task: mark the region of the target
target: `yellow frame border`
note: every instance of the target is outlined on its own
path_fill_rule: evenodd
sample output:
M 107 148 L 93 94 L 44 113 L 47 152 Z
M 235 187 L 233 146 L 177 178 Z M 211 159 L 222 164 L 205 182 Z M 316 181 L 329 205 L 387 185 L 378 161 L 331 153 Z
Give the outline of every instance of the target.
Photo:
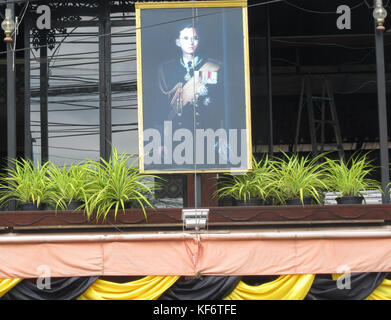
M 248 18 L 247 9 L 247 0 L 233 0 L 229 1 L 195 1 L 151 2 L 141 2 L 135 3 L 136 23 L 136 39 L 137 61 L 137 86 L 138 116 L 139 154 L 139 168 L 141 173 L 158 174 L 169 174 L 204 173 L 240 173 L 247 172 L 252 169 L 252 155 L 251 107 L 250 75 L 249 52 Z M 141 34 L 141 10 L 149 9 L 202 8 L 212 8 L 215 7 L 242 7 L 243 42 L 245 94 L 246 111 L 247 149 L 247 169 L 206 169 L 162 171 L 145 170 L 144 165 L 144 161 L 143 122 L 143 101 L 142 78 L 142 62 L 141 43 L 142 39 Z
M 136 10 L 141 9 L 153 9 L 176 8 L 196 8 L 229 7 L 240 7 L 247 6 L 247 0 L 233 0 L 229 1 L 224 0 L 220 1 L 174 1 L 170 2 L 166 1 L 148 2 L 139 2 L 135 3 Z

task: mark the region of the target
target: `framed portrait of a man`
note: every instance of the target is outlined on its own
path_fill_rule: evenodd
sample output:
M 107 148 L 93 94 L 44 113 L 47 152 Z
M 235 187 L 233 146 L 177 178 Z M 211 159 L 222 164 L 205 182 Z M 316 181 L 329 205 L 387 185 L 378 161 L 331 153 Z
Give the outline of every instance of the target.
M 244 172 L 250 170 L 252 156 L 250 106 L 250 82 L 248 48 L 247 1 L 188 1 L 184 2 L 136 2 L 137 73 L 139 124 L 139 145 L 140 167 L 141 172 L 158 173 L 223 172 Z

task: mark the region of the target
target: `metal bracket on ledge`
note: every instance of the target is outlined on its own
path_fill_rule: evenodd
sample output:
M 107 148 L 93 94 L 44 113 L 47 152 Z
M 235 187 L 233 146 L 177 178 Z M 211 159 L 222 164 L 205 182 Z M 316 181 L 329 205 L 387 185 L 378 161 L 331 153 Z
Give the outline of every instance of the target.
M 207 224 L 209 212 L 209 209 L 205 209 L 204 208 L 200 209 L 182 209 L 182 220 L 184 223 L 185 228 L 190 229 L 194 229 L 197 231 L 201 229 L 205 229 Z

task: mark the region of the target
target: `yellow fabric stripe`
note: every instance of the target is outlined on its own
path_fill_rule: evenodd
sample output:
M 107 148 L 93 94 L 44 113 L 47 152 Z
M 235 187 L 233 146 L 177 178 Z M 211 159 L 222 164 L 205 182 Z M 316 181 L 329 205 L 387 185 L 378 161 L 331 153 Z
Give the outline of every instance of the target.
M 275 280 L 258 286 L 251 286 L 241 281 L 240 281 L 238 285 L 224 300 L 300 300 L 304 299 L 311 287 L 315 277 L 315 275 L 309 274 L 307 275 L 287 275 L 281 276 Z
M 384 279 L 380 285 L 364 300 L 391 300 L 391 280 L 385 279 Z
M 24 279 L 15 278 L 17 279 L 0 279 L 0 297 L 1 297 L 7 293 L 9 291 L 16 285 Z
M 332 280 L 336 281 L 341 277 L 345 275 L 346 274 L 340 273 L 335 273 L 337 274 L 332 274 Z
M 147 276 L 138 280 L 126 283 L 116 283 L 98 279 L 77 299 L 79 300 L 154 300 L 158 298 L 179 279 L 179 276 Z

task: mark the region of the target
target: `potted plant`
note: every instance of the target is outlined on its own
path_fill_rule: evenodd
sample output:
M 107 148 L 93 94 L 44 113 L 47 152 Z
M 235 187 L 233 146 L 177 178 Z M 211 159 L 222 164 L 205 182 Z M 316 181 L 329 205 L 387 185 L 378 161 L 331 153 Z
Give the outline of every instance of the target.
M 20 159 L 12 159 L 13 167 L 6 169 L 6 173 L 2 175 L 0 186 L 0 201 L 3 205 L 7 204 L 11 201 L 16 201 L 18 210 L 32 210 L 43 209 L 43 205 L 51 202 L 49 185 L 51 184 L 47 174 L 48 170 L 48 163 L 40 165 L 38 161 L 35 165 L 30 160 Z
M 283 151 L 283 157 L 277 158 L 273 160 L 273 164 L 275 177 L 275 182 L 273 190 L 271 192 L 272 195 L 279 203 L 292 205 L 311 204 L 313 200 L 317 203 L 322 203 L 322 191 L 327 188 L 325 177 L 324 163 L 322 161 L 323 154 L 310 158 L 310 156 L 300 156 L 296 154 L 289 155 Z
M 88 162 L 89 166 L 88 170 L 92 177 L 87 187 L 88 189 L 87 195 L 88 199 L 85 205 L 86 214 L 90 217 L 94 211 L 98 220 L 101 216 L 105 219 L 110 210 L 114 210 L 115 218 L 120 208 L 124 213 L 126 208 L 133 206 L 138 206 L 142 208 L 145 218 L 147 219 L 145 208 L 147 206 L 153 207 L 147 197 L 153 194 L 153 190 L 156 184 L 154 179 L 159 178 L 154 176 L 141 174 L 138 168 L 134 167 L 136 160 L 131 161 L 132 155 L 127 155 L 126 153 L 118 154 L 116 149 L 113 148 L 112 154 L 108 162 L 101 158 L 101 162 L 93 161 Z
M 252 161 L 253 166 L 252 170 L 246 173 L 237 175 L 229 174 L 223 175 L 221 185 L 218 189 L 216 195 L 219 199 L 230 198 L 235 200 L 236 205 L 261 205 L 268 198 L 269 192 L 269 188 L 273 182 L 271 179 L 272 175 L 271 171 L 272 169 L 271 163 L 266 156 L 263 160 L 257 161 L 254 157 Z
M 62 167 L 58 167 L 51 162 L 48 171 L 48 175 L 50 179 L 50 186 L 49 186 L 51 198 L 54 205 L 55 210 L 59 209 L 62 210 L 81 210 L 83 209 L 88 198 L 87 191 L 88 184 L 90 180 L 90 174 L 87 169 L 88 165 L 86 163 L 74 164 L 68 167 L 65 165 Z
M 353 154 L 346 163 L 343 159 L 336 160 L 326 159 L 327 169 L 326 167 L 327 176 L 326 176 L 330 190 L 337 193 L 340 193 L 340 196 L 336 198 L 337 204 L 361 204 L 364 199 L 363 194 L 365 194 L 367 190 L 381 190 L 380 182 L 370 178 L 370 175 L 376 168 L 368 157 L 368 153 L 361 156 L 356 154 Z

